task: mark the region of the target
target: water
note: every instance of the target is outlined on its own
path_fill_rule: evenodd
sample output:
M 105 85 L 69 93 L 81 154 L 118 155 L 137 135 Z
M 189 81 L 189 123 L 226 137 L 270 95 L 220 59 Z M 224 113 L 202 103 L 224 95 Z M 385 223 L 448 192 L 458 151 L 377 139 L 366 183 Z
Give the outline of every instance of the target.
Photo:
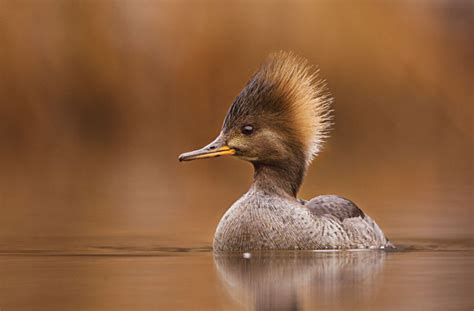
M 119 239 L 114 242 L 98 239 L 62 243 L 43 245 L 41 240 L 34 244 L 18 239 L 13 248 L 1 243 L 0 270 L 0 310 L 7 310 L 265 310 L 471 310 L 474 306 L 473 290 L 474 272 L 474 251 L 471 241 L 400 241 L 398 251 L 366 250 L 356 251 L 268 252 L 214 256 L 209 246 L 179 247 L 157 246 L 148 241 L 132 244 L 130 239 Z

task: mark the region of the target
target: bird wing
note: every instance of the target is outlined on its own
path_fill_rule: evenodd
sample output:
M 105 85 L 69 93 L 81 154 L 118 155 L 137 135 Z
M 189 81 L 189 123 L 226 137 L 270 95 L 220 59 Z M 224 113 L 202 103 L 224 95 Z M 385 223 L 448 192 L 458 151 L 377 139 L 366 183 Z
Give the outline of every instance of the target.
M 340 222 L 352 243 L 353 247 L 360 248 L 369 245 L 377 245 L 386 248 L 395 248 L 395 246 L 387 239 L 378 225 L 350 200 L 334 195 L 323 195 L 314 198 L 306 202 L 302 202 L 310 211 L 314 216 L 321 217 L 337 218 Z
M 334 195 L 321 195 L 310 200 L 304 203 L 305 207 L 306 207 L 310 210 L 312 214 L 316 216 L 331 215 L 337 218 L 342 222 L 344 219 L 358 217 L 365 218 L 364 212 L 359 208 L 351 201 L 342 197 Z

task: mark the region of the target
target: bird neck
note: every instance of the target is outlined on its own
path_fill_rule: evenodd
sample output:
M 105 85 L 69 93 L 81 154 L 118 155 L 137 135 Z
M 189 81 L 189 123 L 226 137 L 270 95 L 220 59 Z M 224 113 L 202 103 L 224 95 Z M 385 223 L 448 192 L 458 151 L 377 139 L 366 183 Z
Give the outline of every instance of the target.
M 270 164 L 266 163 L 254 163 L 254 180 L 253 185 L 258 191 L 262 191 L 268 194 L 282 196 L 289 196 L 293 198 L 296 198 L 297 193 L 302 183 L 306 168 L 305 161 L 294 161 L 294 163 L 274 163 Z

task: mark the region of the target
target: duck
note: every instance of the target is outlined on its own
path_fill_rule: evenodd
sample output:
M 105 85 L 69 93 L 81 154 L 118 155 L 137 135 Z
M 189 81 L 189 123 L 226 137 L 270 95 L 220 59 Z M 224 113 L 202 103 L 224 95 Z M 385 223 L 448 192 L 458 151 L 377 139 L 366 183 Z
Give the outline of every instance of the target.
M 213 247 L 214 252 L 242 252 L 263 250 L 385 249 L 394 247 L 377 224 L 352 201 L 337 195 L 321 195 L 309 200 L 299 199 L 297 195 L 308 168 L 315 156 L 319 154 L 333 124 L 332 97 L 325 81 L 319 77 L 319 71 L 313 69 L 308 60 L 291 52 L 280 51 L 269 55 L 231 104 L 217 138 L 203 148 L 181 154 L 178 161 L 187 161 L 224 156 L 234 157 L 252 163 L 254 170 L 253 181 L 248 191 L 229 208 L 222 217 L 214 234 Z

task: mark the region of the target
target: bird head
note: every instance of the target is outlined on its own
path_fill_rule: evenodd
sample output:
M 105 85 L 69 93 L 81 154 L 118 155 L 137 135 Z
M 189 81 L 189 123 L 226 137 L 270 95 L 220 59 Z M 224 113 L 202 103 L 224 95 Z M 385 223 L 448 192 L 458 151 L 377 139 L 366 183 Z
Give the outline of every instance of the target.
M 298 163 L 306 168 L 321 149 L 323 141 L 327 134 L 331 121 L 330 108 L 331 98 L 326 89 L 324 81 L 318 79 L 317 74 L 313 71 L 306 60 L 288 52 L 278 52 L 270 55 L 263 63 L 234 101 L 226 116 L 220 133 L 214 141 L 201 149 L 181 154 L 178 160 L 185 161 L 228 155 L 252 162 L 256 165 L 264 165 L 283 166 Z

